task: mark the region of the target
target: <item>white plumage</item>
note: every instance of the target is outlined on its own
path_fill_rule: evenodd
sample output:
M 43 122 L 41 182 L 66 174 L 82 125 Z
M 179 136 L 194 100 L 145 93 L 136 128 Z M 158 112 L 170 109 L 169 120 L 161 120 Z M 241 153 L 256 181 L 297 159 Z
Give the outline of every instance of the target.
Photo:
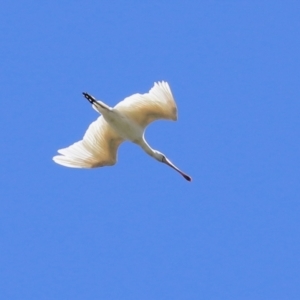
M 151 148 L 147 143 L 144 137 L 144 132 L 147 125 L 153 121 L 160 119 L 177 120 L 177 108 L 170 88 L 167 82 L 159 82 L 154 84 L 149 93 L 143 94 L 135 94 L 118 103 L 113 109 L 101 101 L 97 101 L 94 97 L 86 93 L 82 93 L 92 105 L 94 109 L 102 115 L 89 126 L 82 140 L 77 142 L 66 148 L 58 150 L 59 155 L 53 157 L 53 160 L 57 163 L 67 167 L 80 168 L 91 168 L 114 165 L 117 160 L 117 151 L 119 146 L 123 141 L 128 140 L 137 144 L 143 148 L 145 152 L 159 161 L 168 165 L 177 171 L 188 180 L 191 181 L 191 178 L 180 170 L 172 163 L 160 152 Z

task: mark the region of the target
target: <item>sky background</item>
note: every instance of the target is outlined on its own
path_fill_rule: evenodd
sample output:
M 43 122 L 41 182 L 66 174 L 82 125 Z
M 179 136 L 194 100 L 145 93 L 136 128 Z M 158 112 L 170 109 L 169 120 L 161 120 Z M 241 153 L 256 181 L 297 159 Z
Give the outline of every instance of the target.
M 0 8 L 1 101 L 0 246 L 0 298 L 13 300 L 68 299 L 198 299 L 300 299 L 300 187 L 299 136 L 300 84 L 300 1 L 168 1 L 18 1 L 2 1 Z M 55 164 L 52 159 L 57 150 L 80 140 L 88 126 L 98 116 L 81 94 L 84 90 L 112 106 L 131 94 L 147 92 L 159 79 L 169 82 L 178 106 L 179 122 L 159 121 L 148 126 L 146 137 L 152 147 L 162 152 L 194 179 L 190 184 L 173 170 L 151 158 L 134 144 L 124 142 L 119 149 L 118 163 L 114 166 L 90 170 L 70 169 Z

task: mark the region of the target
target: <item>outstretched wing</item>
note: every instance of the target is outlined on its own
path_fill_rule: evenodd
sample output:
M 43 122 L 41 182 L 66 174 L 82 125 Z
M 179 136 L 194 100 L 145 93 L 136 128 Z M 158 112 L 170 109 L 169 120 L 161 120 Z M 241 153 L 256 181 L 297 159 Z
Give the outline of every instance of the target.
M 126 98 L 122 101 L 117 104 L 114 108 L 124 114 L 144 128 L 150 123 L 155 120 L 160 119 L 177 120 L 177 107 L 175 102 L 170 88 L 167 82 L 159 82 L 154 84 L 154 85 L 148 93 L 142 94 L 135 94 L 131 96 Z
M 117 151 L 120 144 L 124 141 L 109 125 L 101 115 L 99 118 L 90 125 L 83 138 L 83 139 L 66 148 L 57 151 L 62 155 L 54 156 L 53 160 L 57 163 L 67 167 L 80 168 L 91 168 L 114 165 L 117 160 Z

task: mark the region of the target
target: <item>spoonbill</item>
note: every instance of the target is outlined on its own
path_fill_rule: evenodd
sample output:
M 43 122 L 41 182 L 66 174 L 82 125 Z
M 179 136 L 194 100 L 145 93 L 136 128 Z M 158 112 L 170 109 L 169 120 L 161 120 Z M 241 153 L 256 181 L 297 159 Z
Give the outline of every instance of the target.
M 84 92 L 83 95 L 92 105 L 92 106 L 101 116 L 89 126 L 82 140 L 79 141 L 66 148 L 58 150 L 59 155 L 53 157 L 54 162 L 67 167 L 78 168 L 93 168 L 105 166 L 111 166 L 115 164 L 117 160 L 117 150 L 121 143 L 128 140 L 138 145 L 149 155 L 159 161 L 169 166 L 181 174 L 186 180 L 191 181 L 191 177 L 184 173 L 169 160 L 165 155 L 158 151 L 151 148 L 146 141 L 144 136 L 145 128 L 150 123 L 158 119 L 177 120 L 177 107 L 170 88 L 167 82 L 156 82 L 147 94 L 135 94 L 126 98 L 120 102 L 113 108 L 102 102 L 97 100 L 89 94 Z

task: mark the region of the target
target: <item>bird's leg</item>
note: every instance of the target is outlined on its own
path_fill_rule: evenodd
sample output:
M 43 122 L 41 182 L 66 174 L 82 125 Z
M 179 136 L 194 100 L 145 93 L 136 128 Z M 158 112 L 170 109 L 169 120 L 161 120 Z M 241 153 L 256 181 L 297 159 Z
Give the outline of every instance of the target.
M 112 109 L 107 105 L 101 101 L 97 101 L 94 97 L 89 94 L 85 92 L 83 92 L 84 97 L 92 104 L 94 108 L 101 113 L 102 113 L 101 109 L 110 110 Z M 99 108 L 100 106 L 100 109 L 101 107 L 100 112 L 99 109 L 96 108 L 98 107 Z

